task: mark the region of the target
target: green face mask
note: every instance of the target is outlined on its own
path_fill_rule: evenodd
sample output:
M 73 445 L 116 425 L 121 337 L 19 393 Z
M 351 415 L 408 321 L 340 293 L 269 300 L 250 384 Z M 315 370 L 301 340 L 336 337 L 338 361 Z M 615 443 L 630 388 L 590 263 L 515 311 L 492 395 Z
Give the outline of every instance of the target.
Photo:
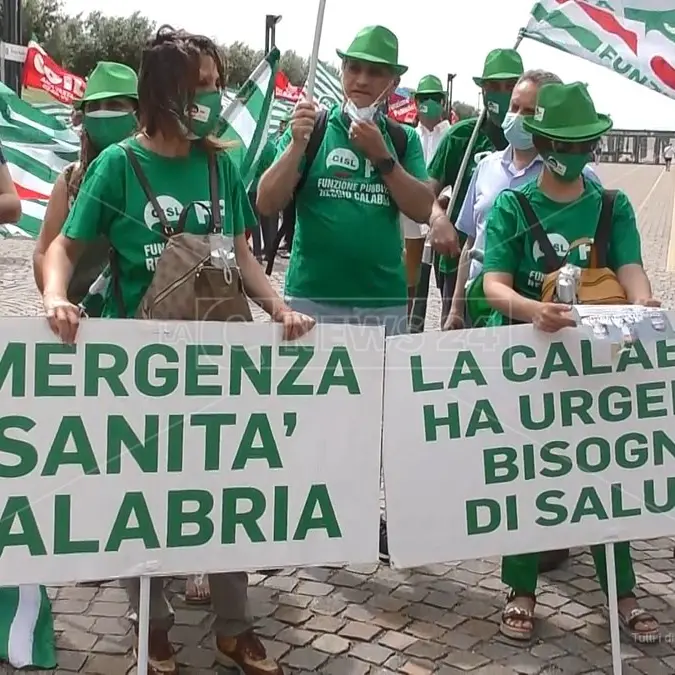
M 220 91 L 198 93 L 195 97 L 192 110 L 188 112 L 190 131 L 195 138 L 203 138 L 210 134 L 217 126 L 222 108 L 222 96 Z
M 419 113 L 432 120 L 439 119 L 443 116 L 444 110 L 442 104 L 435 100 L 431 99 L 427 99 L 420 102 L 418 108 Z
M 134 113 L 130 111 L 98 110 L 84 113 L 83 125 L 86 132 L 95 148 L 100 151 L 129 137 L 137 127 L 137 119 Z
M 497 126 L 501 126 L 508 111 L 511 98 L 511 92 L 484 92 L 484 103 L 490 118 Z
M 581 176 L 583 169 L 591 160 L 591 153 L 566 153 L 550 151 L 543 155 L 546 166 L 555 177 L 564 182 L 572 182 Z

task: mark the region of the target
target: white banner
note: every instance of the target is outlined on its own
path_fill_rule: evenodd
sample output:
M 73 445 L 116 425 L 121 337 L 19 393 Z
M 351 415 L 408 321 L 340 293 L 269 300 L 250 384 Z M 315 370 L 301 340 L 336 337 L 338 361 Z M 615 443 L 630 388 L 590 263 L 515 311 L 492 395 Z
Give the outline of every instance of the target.
M 591 338 L 585 329 L 566 330 L 550 338 L 528 326 L 394 337 L 387 340 L 383 448 L 389 542 L 392 564 L 402 567 L 636 539 L 675 535 L 675 340 L 637 345 L 613 357 L 610 346 Z
M 83 324 L 76 349 L 54 341 L 43 319 L 1 319 L 0 324 L 0 391 L 3 406 L 0 421 L 0 586 L 36 582 L 57 583 L 148 574 L 176 574 L 377 561 L 384 335 L 382 329 L 323 325 L 299 342 L 281 342 L 279 325 L 207 324 L 88 320 Z

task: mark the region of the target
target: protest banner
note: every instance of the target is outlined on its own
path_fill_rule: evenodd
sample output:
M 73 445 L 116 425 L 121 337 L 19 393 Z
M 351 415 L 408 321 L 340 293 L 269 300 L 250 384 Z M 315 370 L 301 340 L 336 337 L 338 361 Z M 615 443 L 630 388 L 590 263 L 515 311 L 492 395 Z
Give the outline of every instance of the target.
M 0 324 L 0 390 L 4 407 L 0 419 L 0 586 L 39 582 L 56 583 L 151 574 L 177 574 L 376 561 L 379 518 L 381 421 L 384 334 L 380 328 L 335 326 L 318 327 L 299 342 L 283 342 L 279 325 L 86 320 L 75 347 L 56 342 L 43 319 L 1 319 Z
M 390 553 L 393 564 L 400 567 L 673 535 L 675 529 L 675 341 L 639 343 L 613 357 L 610 345 L 593 339 L 590 329 L 572 329 L 549 336 L 526 326 L 397 337 L 386 340 L 383 458 Z
M 51 58 L 39 44 L 31 41 L 28 46 L 25 63 L 23 68 L 22 83 L 23 87 L 42 90 L 63 103 L 72 104 L 74 100 L 82 98 L 86 87 L 86 80 L 62 68 Z

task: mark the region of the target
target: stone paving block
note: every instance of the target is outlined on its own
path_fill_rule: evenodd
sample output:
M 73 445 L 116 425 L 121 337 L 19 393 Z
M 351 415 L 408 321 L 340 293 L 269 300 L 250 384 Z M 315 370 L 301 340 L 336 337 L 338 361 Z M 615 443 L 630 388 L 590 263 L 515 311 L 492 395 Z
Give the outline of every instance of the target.
M 388 631 L 379 637 L 379 643 L 395 651 L 403 651 L 417 641 L 416 637 L 401 632 L 393 631 Z
M 355 643 L 350 650 L 351 656 L 376 665 L 381 665 L 393 654 L 392 650 L 372 642 Z
M 316 636 L 316 634 L 310 631 L 296 628 L 284 628 L 276 637 L 277 640 L 295 646 L 304 646 L 311 642 Z
M 366 675 L 370 669 L 370 665 L 356 659 L 348 657 L 340 657 L 330 661 L 320 670 L 327 675 Z
M 312 644 L 312 647 L 326 653 L 333 655 L 341 654 L 349 650 L 351 642 L 337 635 L 332 635 L 324 634 L 316 638 Z
M 329 657 L 324 653 L 310 647 L 304 647 L 302 648 L 293 650 L 286 654 L 282 660 L 286 664 L 292 668 L 314 671 L 320 667 Z
M 368 641 L 373 639 L 382 630 L 378 627 L 371 624 L 355 621 L 348 621 L 345 625 L 339 632 L 339 635 L 345 638 L 363 641 Z

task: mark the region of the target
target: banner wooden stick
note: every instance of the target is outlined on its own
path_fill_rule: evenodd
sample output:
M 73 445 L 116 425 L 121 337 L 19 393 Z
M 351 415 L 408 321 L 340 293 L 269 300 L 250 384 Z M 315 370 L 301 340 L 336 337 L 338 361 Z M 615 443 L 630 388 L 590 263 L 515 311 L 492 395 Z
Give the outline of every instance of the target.
M 148 647 L 149 635 L 150 613 L 150 589 L 151 577 L 143 574 L 140 578 L 139 605 L 138 620 L 138 643 L 137 666 L 137 675 L 148 675 L 148 660 L 149 656 Z
M 608 593 L 608 608 L 610 624 L 611 654 L 612 652 L 613 675 L 622 675 L 622 665 L 618 606 L 618 602 L 614 544 L 605 544 L 607 581 Z

